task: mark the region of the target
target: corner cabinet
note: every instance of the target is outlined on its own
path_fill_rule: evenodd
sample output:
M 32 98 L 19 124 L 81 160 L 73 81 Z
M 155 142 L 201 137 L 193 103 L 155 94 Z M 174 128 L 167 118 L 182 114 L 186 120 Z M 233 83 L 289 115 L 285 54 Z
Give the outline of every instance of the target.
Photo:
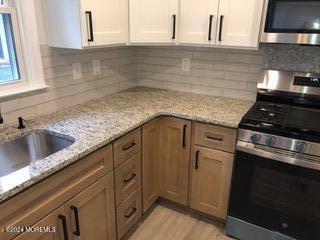
M 44 4 L 45 14 L 47 18 L 49 46 L 54 47 L 69 48 L 78 49 L 108 45 L 115 45 L 126 44 L 128 41 L 128 0 L 71 0 L 67 1 L 63 0 L 45 0 Z
M 161 118 L 157 118 L 152 120 L 143 126 L 142 131 L 142 151 L 143 155 L 142 159 L 143 177 L 142 175 L 143 181 L 142 185 L 143 187 L 143 212 L 145 213 L 156 200 L 159 196 L 159 171 L 158 173 L 159 165 L 160 142 L 161 124 Z
M 178 28 L 179 0 L 129 0 L 130 29 L 130 43 L 137 44 L 174 44 L 178 42 Z
M 188 197 L 189 171 L 190 143 L 191 145 L 191 121 L 168 117 L 164 117 L 162 120 L 161 145 L 160 159 L 159 163 L 160 175 L 159 173 L 160 196 L 175 202 L 185 205 L 187 205 Z
M 260 30 L 260 26 L 264 1 L 262 0 L 246 0 L 242 1 L 236 0 L 183 0 L 180 5 L 180 43 L 186 44 L 212 45 L 221 47 L 248 48 L 257 48 Z

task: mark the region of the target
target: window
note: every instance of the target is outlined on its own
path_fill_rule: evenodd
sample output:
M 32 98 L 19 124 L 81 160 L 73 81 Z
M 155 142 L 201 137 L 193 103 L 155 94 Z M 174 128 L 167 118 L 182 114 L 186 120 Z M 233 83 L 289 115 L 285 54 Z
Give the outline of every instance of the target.
M 11 14 L 7 13 L 3 13 L 3 7 L 0 16 L 0 83 L 6 83 L 21 80 L 21 78 L 19 66 L 19 62 L 17 56 L 17 52 L 16 48 L 15 37 L 13 31 L 12 21 Z
M 47 88 L 44 82 L 43 72 L 41 58 L 40 47 L 37 30 L 34 1 L 6 0 L 0 0 L 0 101 L 4 98 L 35 91 Z

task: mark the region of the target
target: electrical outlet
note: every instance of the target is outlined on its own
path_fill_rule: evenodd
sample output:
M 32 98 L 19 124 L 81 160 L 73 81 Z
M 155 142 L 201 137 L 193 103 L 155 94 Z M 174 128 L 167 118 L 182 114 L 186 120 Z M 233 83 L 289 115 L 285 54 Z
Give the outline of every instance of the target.
M 73 79 L 80 79 L 82 78 L 82 74 L 81 63 L 74 63 L 72 64 L 73 66 Z
M 93 69 L 93 74 L 94 76 L 102 74 L 101 73 L 100 60 L 94 60 L 92 61 Z
M 190 58 L 182 58 L 182 71 L 186 71 L 189 72 L 190 70 Z

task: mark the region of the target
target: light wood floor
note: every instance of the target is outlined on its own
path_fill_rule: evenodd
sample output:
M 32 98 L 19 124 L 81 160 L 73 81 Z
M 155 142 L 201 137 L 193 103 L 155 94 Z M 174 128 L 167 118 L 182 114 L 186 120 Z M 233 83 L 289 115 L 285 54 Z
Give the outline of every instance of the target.
M 219 223 L 212 224 L 212 222 L 200 217 L 198 218 L 193 217 L 188 214 L 181 211 L 177 211 L 162 205 L 157 205 L 151 213 L 137 228 L 132 235 L 126 239 L 131 240 L 229 240 L 233 239 L 225 235 L 223 225 Z

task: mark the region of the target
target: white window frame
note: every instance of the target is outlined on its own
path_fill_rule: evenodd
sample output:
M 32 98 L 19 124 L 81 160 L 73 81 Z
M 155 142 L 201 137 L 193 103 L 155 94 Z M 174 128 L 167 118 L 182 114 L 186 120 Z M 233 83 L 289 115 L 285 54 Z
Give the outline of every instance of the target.
M 21 80 L 13 82 L 4 83 L 0 85 L 0 101 L 4 101 L 8 98 L 18 97 L 21 95 L 31 94 L 49 88 L 45 83 L 43 69 L 40 46 L 37 24 L 36 19 L 35 4 L 33 0 L 15 0 L 14 3 L 15 7 L 1 7 L 0 13 L 10 13 L 12 22 L 13 32 L 15 38 L 16 50 L 19 66 Z

